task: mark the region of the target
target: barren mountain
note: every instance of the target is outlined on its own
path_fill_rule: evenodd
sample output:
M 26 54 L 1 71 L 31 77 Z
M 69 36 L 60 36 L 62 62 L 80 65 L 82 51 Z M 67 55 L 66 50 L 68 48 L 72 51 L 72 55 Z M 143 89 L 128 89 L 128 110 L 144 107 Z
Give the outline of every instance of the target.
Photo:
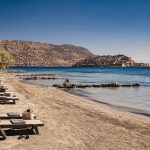
M 1 40 L 0 43 L 0 47 L 10 53 L 13 57 L 16 63 L 16 65 L 23 66 L 70 66 L 76 63 L 82 59 L 92 56 L 94 56 L 88 49 L 81 47 L 70 45 L 64 44 L 66 45 L 54 45 L 45 43 L 26 41 L 22 41 L 14 40 L 10 41 L 6 40 Z
M 145 63 L 138 63 L 131 59 L 131 57 L 128 57 L 124 55 L 113 55 L 115 56 L 109 55 L 104 55 L 102 56 L 96 56 L 87 58 L 80 61 L 75 64 L 75 66 L 149 66 L 149 64 Z

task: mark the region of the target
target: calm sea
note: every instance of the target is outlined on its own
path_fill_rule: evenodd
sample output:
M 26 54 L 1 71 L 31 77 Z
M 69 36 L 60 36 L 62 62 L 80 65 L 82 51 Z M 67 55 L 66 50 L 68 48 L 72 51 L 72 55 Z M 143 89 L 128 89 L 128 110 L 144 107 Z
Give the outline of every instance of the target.
M 96 88 L 74 89 L 67 91 L 73 94 L 83 96 L 93 100 L 112 105 L 112 106 L 120 108 L 130 112 L 139 113 L 147 115 L 150 115 L 150 68 L 146 67 L 92 67 L 12 67 L 11 70 L 16 70 L 29 72 L 36 73 L 55 73 L 57 77 L 58 77 L 62 78 L 58 80 L 40 80 L 28 81 L 28 83 L 35 84 L 39 84 L 48 86 L 52 86 L 54 84 L 59 84 L 63 83 L 65 79 L 63 78 L 69 78 L 70 82 L 73 83 L 85 83 L 89 84 L 108 83 L 117 82 L 121 84 L 125 84 L 140 83 L 141 85 L 140 87 L 136 88 L 128 88 L 122 87 L 115 89 L 117 88 Z

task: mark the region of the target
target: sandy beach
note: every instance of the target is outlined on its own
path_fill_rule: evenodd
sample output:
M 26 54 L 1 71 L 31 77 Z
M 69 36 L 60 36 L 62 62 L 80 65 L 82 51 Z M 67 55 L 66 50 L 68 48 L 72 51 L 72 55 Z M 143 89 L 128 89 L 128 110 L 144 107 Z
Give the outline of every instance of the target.
M 20 82 L 14 78 L 10 78 L 11 74 L 1 76 L 2 83 L 6 85 L 10 91 L 14 92 L 20 99 L 15 105 L 0 105 L 0 113 L 5 113 L 14 111 L 22 113 L 25 109 L 31 108 L 39 119 L 44 123 L 44 127 L 39 128 L 40 135 L 30 135 L 30 139 L 18 139 L 19 135 L 13 136 L 7 136 L 7 139 L 3 141 L 0 141 L 0 150 L 65 150 L 150 150 L 150 118 L 121 111 L 117 110 L 106 105 L 102 104 L 92 101 L 76 96 L 67 93 L 59 90 L 52 87 L 47 87 L 36 85 L 32 85 Z

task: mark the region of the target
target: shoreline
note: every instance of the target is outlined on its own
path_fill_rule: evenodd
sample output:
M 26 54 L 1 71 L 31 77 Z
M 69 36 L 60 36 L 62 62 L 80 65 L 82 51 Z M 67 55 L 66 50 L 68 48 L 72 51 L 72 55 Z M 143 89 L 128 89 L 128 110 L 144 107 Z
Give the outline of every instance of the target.
M 85 99 L 89 101 L 91 101 L 105 105 L 113 108 L 114 109 L 118 110 L 119 111 L 132 113 L 138 115 L 144 116 L 146 117 L 150 117 L 150 112 L 148 112 L 144 110 L 136 108 L 129 107 L 117 105 L 110 104 L 106 102 L 99 101 L 95 99 L 93 99 L 87 96 L 84 96 L 80 94 L 76 94 L 75 92 L 70 92 L 66 90 L 68 89 L 59 89 L 55 88 L 58 90 L 63 91 L 72 95 L 78 96 Z M 21 80 L 20 82 L 33 85 L 38 85 L 42 87 L 51 87 L 53 86 L 49 86 L 40 84 L 29 83 L 29 82 L 25 80 Z
M 0 105 L 1 113 L 5 113 L 9 111 L 16 111 L 21 112 L 25 109 L 30 108 L 34 111 L 37 116 L 45 125 L 45 127 L 40 129 L 41 135 L 37 136 L 31 136 L 29 140 L 18 140 L 16 136 L 8 136 L 8 140 L 1 141 L 0 149 L 2 146 L 2 150 L 12 150 L 19 149 L 17 150 L 36 149 L 43 149 L 47 150 L 52 149 L 84 149 L 97 149 L 97 150 L 101 149 L 108 150 L 111 148 L 116 150 L 135 149 L 139 150 L 143 149 L 148 150 L 150 146 L 150 118 L 144 116 L 136 115 L 126 112 L 119 111 L 103 104 L 88 100 L 81 97 L 70 94 L 59 90 L 52 87 L 44 87 L 40 85 L 32 85 L 25 83 L 19 82 L 19 80 L 12 78 L 10 78 L 11 74 L 3 75 L 2 79 L 2 83 L 8 86 L 8 89 L 16 93 L 20 99 L 16 105 Z

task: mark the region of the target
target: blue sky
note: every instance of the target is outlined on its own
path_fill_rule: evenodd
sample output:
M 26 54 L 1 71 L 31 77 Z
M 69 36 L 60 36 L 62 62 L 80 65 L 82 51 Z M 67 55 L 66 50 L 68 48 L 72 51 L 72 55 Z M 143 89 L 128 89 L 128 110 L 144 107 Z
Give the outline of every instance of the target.
M 64 43 L 77 45 L 85 47 L 91 50 L 92 52 L 100 55 L 105 54 L 124 54 L 132 57 L 138 61 L 150 62 L 150 0 L 0 0 L 0 39 L 14 40 L 14 39 L 38 41 L 42 42 L 46 42 L 56 44 L 64 44 Z

